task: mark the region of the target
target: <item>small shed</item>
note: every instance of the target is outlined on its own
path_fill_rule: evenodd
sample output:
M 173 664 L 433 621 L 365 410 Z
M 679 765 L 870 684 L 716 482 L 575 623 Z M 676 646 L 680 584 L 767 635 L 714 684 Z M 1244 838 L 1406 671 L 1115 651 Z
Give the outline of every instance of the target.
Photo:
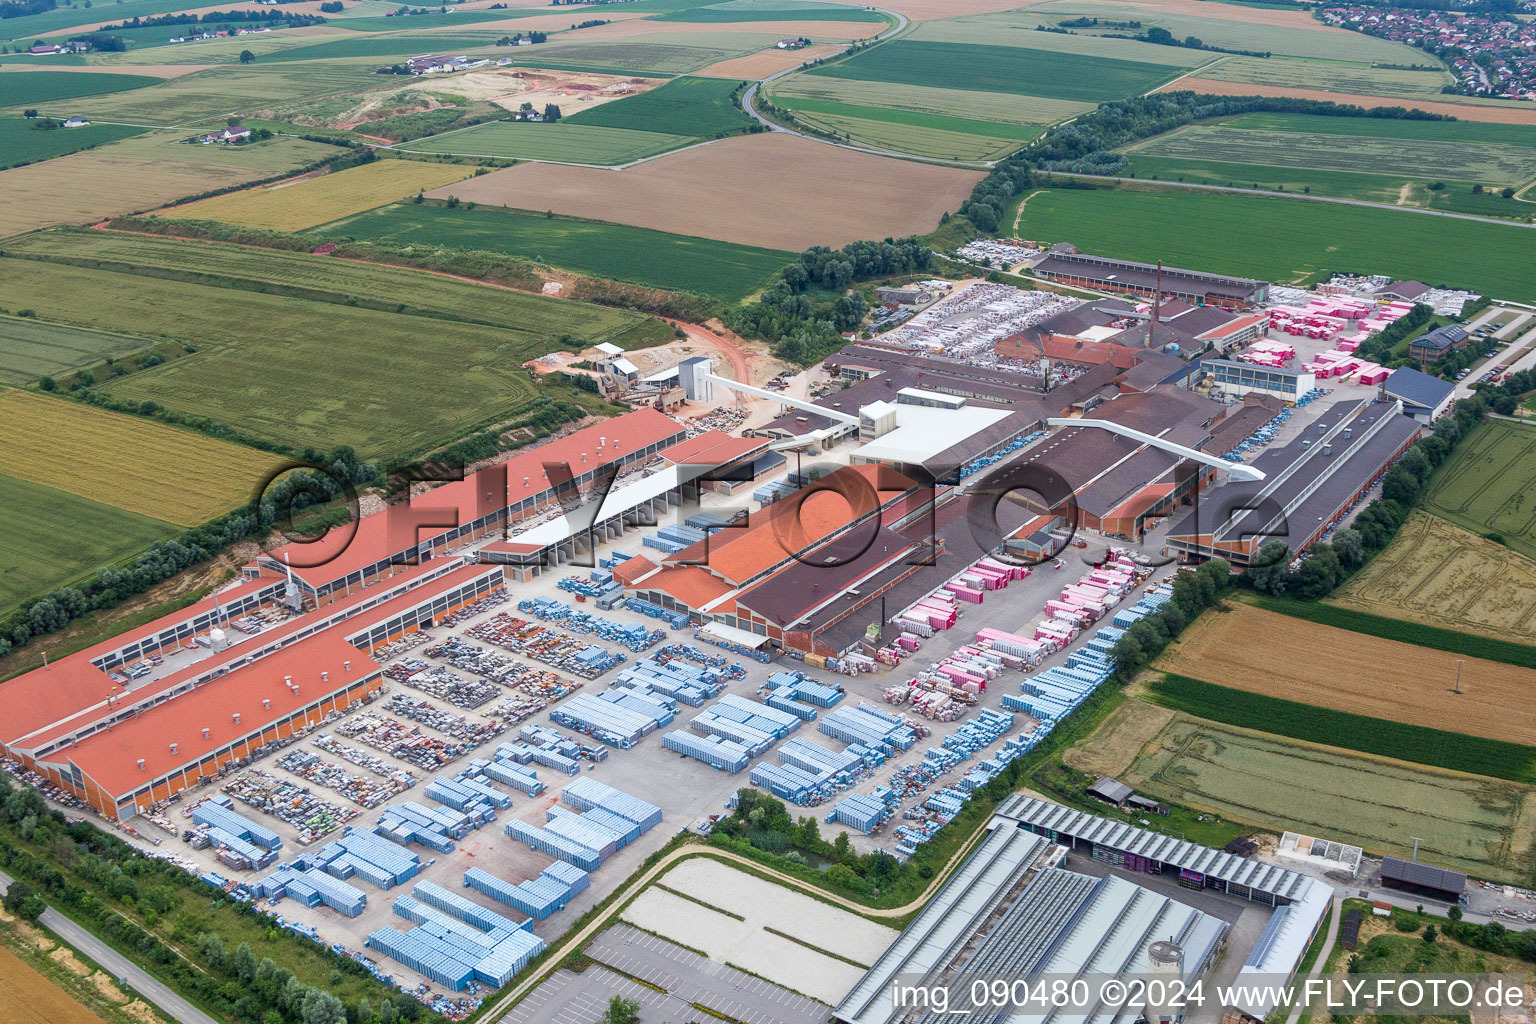
M 1381 878 L 1384 886 L 1450 903 L 1458 903 L 1465 889 L 1467 876 L 1461 872 L 1416 861 L 1407 861 L 1387 855 L 1382 861 Z
M 1117 806 L 1126 802 L 1134 793 L 1133 789 L 1124 783 L 1109 777 L 1102 777 L 1086 789 L 1089 795 L 1106 803 Z

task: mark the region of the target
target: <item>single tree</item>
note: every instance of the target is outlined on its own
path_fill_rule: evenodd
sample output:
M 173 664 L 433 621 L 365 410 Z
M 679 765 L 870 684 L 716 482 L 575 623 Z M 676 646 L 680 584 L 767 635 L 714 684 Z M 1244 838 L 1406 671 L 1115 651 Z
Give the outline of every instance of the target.
M 602 1020 L 604 1024 L 633 1024 L 638 1020 L 640 1007 L 637 1002 L 615 995 L 610 1000 Z
M 254 61 L 255 57 L 254 53 L 248 49 L 240 51 L 239 59 L 242 64 L 248 64 Z

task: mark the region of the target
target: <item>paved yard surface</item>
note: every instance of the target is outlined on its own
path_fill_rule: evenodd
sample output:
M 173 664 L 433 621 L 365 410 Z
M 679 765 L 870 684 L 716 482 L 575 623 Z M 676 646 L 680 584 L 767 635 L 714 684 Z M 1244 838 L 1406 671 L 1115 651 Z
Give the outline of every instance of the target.
M 683 1002 L 705 1006 L 723 1016 L 749 1024 L 824 1024 L 830 1015 L 830 1007 L 688 951 L 676 945 L 620 923 L 598 935 L 585 952 L 591 958 L 662 989 Z

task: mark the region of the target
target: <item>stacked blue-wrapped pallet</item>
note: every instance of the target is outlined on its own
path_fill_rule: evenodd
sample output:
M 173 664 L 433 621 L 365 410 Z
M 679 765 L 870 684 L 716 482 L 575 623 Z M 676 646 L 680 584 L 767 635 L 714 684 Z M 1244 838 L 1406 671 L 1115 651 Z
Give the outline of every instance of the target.
M 654 618 L 660 619 L 676 629 L 686 628 L 690 620 L 688 613 L 666 608 L 662 606 L 642 599 L 631 597 L 626 601 L 626 609 Z
M 504 757 L 499 746 L 493 760 L 475 759 L 468 762 L 465 771 L 467 777 L 493 781 L 501 783 L 528 795 L 537 795 L 544 787 L 535 772 L 520 765 L 508 756 Z
M 573 633 L 591 633 L 606 641 L 612 642 L 638 653 L 656 645 L 666 639 L 665 630 L 648 630 L 641 624 L 620 622 L 604 619 L 548 596 L 522 600 L 517 606 L 518 611 L 545 620 L 559 622 Z M 611 571 L 593 570 L 592 578 L 600 587 L 598 598 L 604 596 L 614 588 L 622 590 L 621 586 L 613 583 Z
M 609 685 L 634 689 L 644 688 L 666 695 L 679 702 L 698 707 L 704 700 L 718 696 L 725 686 L 724 674 L 720 669 L 695 665 L 679 660 L 662 662 L 652 658 L 644 658 L 619 673 Z
M 551 714 L 551 720 L 619 749 L 627 749 L 661 725 L 663 716 L 670 722 L 670 713 L 664 714 L 661 708 L 639 710 L 610 702 L 588 693 L 580 693 L 559 705 Z
M 505 826 L 505 834 L 537 850 L 589 872 L 597 870 L 601 863 L 601 859 L 597 851 L 558 834 L 523 821 L 514 819 Z
M 862 701 L 856 708 L 840 707 L 823 716 L 818 725 L 819 731 L 842 741 L 884 751 L 888 757 L 898 751 L 909 749 L 916 741 L 916 733 L 897 716 Z
M 248 841 L 242 837 L 216 826 L 205 826 L 207 836 L 210 842 L 218 847 L 217 854 L 219 860 L 229 866 L 242 869 L 263 869 L 276 862 L 279 853 L 275 850 L 264 848 Z
M 770 503 L 793 492 L 799 488 L 785 480 L 783 481 L 775 481 L 761 486 L 753 491 L 753 499 L 758 502 L 764 504 Z
M 482 823 L 494 820 L 496 807 L 504 809 L 511 806 L 511 800 L 499 791 L 446 776 L 437 776 L 423 791 L 424 795 L 473 818 Z
M 472 868 L 464 873 L 464 887 L 475 889 L 506 905 L 530 915 L 532 919 L 543 920 L 565 907 L 572 898 L 588 887 L 590 878 L 587 873 L 562 862 L 556 861 L 535 878 L 526 880 L 515 885 L 477 868 Z
M 717 769 L 733 773 L 739 772 L 747 767 L 751 754 L 747 748 L 738 743 L 715 735 L 699 736 L 679 730 L 673 730 L 663 735 L 662 744 L 664 748 L 699 760 Z
M 819 804 L 864 777 L 868 770 L 865 761 L 858 755 L 848 751 L 834 752 L 797 736 L 789 740 L 778 750 L 779 765 L 761 761 L 753 769 L 748 779 L 754 784 L 763 786 L 782 798 L 803 806 Z
M 387 926 L 370 933 L 365 941 L 365 947 L 377 950 L 420 974 L 452 991 L 459 991 L 468 985 L 473 976 L 473 968 L 459 959 L 447 955 L 417 927 L 405 933 Z
M 580 844 L 596 852 L 600 861 L 605 860 L 616 852 L 619 846 L 619 836 L 610 830 L 583 820 L 579 814 L 557 806 L 551 806 L 546 813 L 546 831 Z
M 314 907 L 324 903 L 348 917 L 358 917 L 366 905 L 367 895 L 354 886 L 318 871 L 306 870 L 291 866 L 282 866 L 261 883 L 264 895 L 280 897 L 284 895 L 295 899 L 309 907 Z
M 766 689 L 777 692 L 794 700 L 824 708 L 831 708 L 844 698 L 845 692 L 840 688 L 829 687 L 816 682 L 799 671 L 790 670 L 775 673 L 769 677 L 765 685 Z
M 454 840 L 461 839 L 481 824 L 472 816 L 445 807 L 429 808 L 411 800 L 383 810 L 374 833 L 401 845 L 417 842 L 443 853 L 454 851 Z
M 614 813 L 638 825 L 642 833 L 662 822 L 662 812 L 659 807 L 588 777 L 584 777 L 573 781 L 561 790 L 561 801 L 577 812 L 601 808 Z
M 786 736 L 801 725 L 801 719 L 790 713 L 732 694 L 726 693 L 715 703 L 695 717 L 689 724 L 691 729 L 697 732 L 718 736 L 746 747 L 754 755 L 762 754 L 777 740 Z
M 748 780 L 754 785 L 763 787 L 778 797 L 800 805 L 808 805 L 814 801 L 813 792 L 818 782 L 817 776 L 789 765 L 781 765 L 761 760 L 752 767 Z
M 341 838 L 323 847 L 316 856 L 317 863 L 328 873 L 337 878 L 346 879 L 355 874 L 381 888 L 387 889 L 406 881 L 419 872 L 422 863 L 417 855 L 372 833 L 348 827 Z
M 892 792 L 886 787 L 877 787 L 873 794 L 850 794 L 834 805 L 831 817 L 832 822 L 844 824 L 867 834 L 890 818 L 897 801 Z
M 510 932 L 516 930 L 532 930 L 532 924 L 530 920 L 515 921 L 480 905 L 458 893 L 432 882 L 422 882 L 413 887 L 412 894 L 416 899 L 455 919 L 465 922 L 485 932 Z
M 599 699 L 655 720 L 658 727 L 671 724 L 676 714 L 677 702 L 664 694 L 654 693 L 649 690 L 634 690 L 623 688 L 609 690 L 599 695 Z
M 274 832 L 234 811 L 231 798 L 221 793 L 208 798 L 192 810 L 192 820 L 197 824 L 220 830 L 227 838 L 225 842 L 248 858 L 256 867 L 263 868 L 274 862 L 276 852 L 282 849 L 282 839 Z M 228 839 L 240 841 L 241 847 L 235 847 Z
M 980 708 L 976 717 L 966 722 L 954 733 L 944 739 L 941 746 L 960 753 L 963 758 L 968 758 L 978 751 L 992 744 L 1013 727 L 1015 720 L 1015 715 L 986 708 Z

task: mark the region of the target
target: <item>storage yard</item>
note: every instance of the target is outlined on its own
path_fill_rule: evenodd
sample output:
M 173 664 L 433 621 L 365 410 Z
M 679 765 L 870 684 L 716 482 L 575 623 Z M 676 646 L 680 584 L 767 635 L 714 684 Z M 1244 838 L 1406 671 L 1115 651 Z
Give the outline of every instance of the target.
M 1536 710 L 1527 697 L 1536 681 L 1536 671 L 1474 658 L 1462 659 L 1460 693 L 1456 693 L 1457 656 L 1312 623 L 1241 604 L 1221 614 L 1208 614 L 1195 623 L 1155 662 L 1155 667 L 1220 685 L 1385 719 L 1530 745 L 1536 743 Z

